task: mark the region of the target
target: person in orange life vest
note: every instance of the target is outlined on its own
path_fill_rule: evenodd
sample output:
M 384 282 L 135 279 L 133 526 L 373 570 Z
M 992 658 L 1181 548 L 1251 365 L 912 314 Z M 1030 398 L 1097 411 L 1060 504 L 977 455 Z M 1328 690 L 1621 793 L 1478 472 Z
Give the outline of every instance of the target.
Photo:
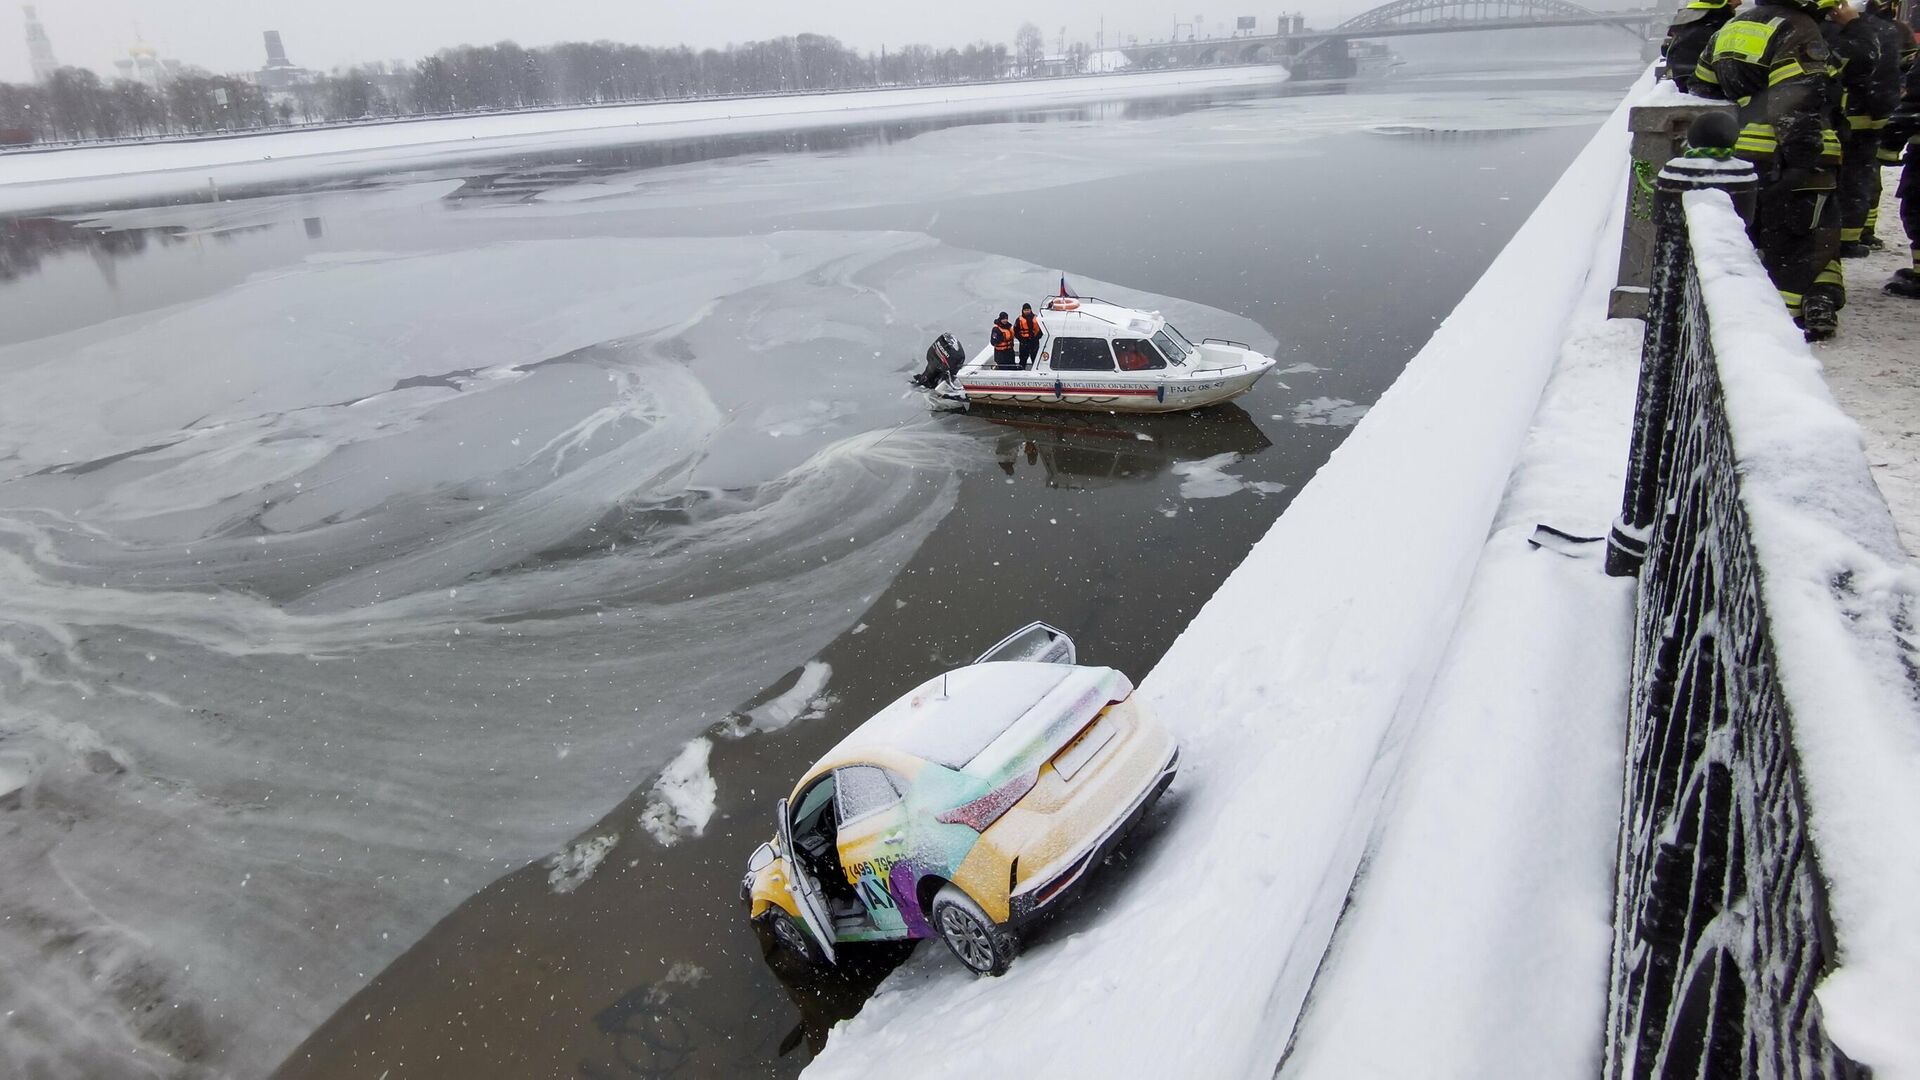
M 993 356 L 996 367 L 1009 368 L 1016 366 L 1014 355 L 1016 341 L 1013 327 L 1006 312 L 1001 311 L 995 321 L 990 334 Z
M 1018 347 L 1020 368 L 1032 368 L 1039 354 L 1043 333 L 1041 325 L 1030 304 L 1023 304 L 1020 316 L 1014 321 L 1013 330 Z

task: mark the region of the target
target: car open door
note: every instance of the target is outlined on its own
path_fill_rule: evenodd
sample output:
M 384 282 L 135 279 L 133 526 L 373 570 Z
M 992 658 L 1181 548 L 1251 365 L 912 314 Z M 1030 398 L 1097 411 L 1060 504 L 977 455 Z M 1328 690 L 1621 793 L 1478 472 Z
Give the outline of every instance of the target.
M 1057 663 L 1071 666 L 1077 663 L 1076 649 L 1072 640 L 1065 633 L 1042 622 L 1035 622 L 1010 635 L 977 658 L 975 664 L 993 661 L 1019 661 Z
M 781 798 L 777 805 L 780 847 L 788 865 L 788 889 L 794 896 L 803 919 L 821 947 L 822 952 L 830 962 L 835 962 L 833 937 L 830 931 L 831 922 L 821 889 L 803 864 L 794 845 L 787 798 Z

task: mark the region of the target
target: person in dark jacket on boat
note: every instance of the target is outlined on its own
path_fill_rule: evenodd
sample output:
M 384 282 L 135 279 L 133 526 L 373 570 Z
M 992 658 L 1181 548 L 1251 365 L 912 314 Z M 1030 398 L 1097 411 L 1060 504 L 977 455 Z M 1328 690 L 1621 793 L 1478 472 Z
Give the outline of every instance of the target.
M 1043 331 L 1038 319 L 1030 304 L 1023 304 L 1020 316 L 1014 320 L 1013 328 L 1018 347 L 1018 359 L 1021 369 L 1032 369 L 1039 354 Z
M 995 366 L 1001 368 L 1012 368 L 1017 366 L 1015 355 L 1016 337 L 1007 312 L 1001 311 L 993 324 L 990 334 L 990 338 Z

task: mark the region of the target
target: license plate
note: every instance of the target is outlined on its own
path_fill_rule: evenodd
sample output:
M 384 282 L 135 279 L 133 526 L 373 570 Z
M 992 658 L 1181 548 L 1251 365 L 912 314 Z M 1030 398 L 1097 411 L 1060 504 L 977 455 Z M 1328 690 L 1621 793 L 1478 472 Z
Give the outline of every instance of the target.
M 1116 726 L 1109 718 L 1103 716 L 1053 759 L 1054 768 L 1063 780 L 1070 781 L 1117 735 Z

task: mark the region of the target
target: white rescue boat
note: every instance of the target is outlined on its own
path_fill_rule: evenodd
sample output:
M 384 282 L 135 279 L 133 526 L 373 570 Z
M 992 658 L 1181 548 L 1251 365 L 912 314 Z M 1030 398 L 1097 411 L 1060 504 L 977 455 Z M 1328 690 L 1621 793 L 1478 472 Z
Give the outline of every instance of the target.
M 1276 363 L 1242 342 L 1208 338 L 1195 345 L 1157 312 L 1141 311 L 1094 299 L 1062 296 L 1047 300 L 1038 314 L 1043 333 L 1038 359 L 1029 367 L 998 363 L 991 347 L 968 359 L 931 397 L 942 407 L 973 405 L 1110 412 L 1170 413 L 1222 403 L 1249 391 Z

